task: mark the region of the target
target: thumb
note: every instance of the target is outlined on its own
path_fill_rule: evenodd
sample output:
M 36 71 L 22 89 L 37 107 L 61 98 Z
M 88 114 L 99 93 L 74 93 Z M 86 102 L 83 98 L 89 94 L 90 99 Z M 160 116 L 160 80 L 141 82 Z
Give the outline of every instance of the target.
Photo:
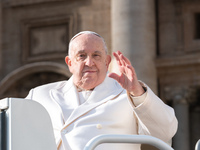
M 118 75 L 115 73 L 109 73 L 108 76 L 109 77 L 114 79 L 119 82 L 119 75 Z

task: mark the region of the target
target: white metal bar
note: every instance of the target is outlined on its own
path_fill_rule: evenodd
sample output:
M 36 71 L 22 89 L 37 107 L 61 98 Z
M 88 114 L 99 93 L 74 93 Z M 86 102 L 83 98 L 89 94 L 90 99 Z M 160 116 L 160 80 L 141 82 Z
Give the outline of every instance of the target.
M 195 150 L 200 150 L 200 139 L 199 139 L 196 144 L 195 146 Z
M 172 150 L 174 149 L 167 144 L 161 140 L 157 138 L 151 136 L 145 135 L 122 135 L 108 134 L 106 135 L 100 135 L 93 138 L 87 143 L 84 149 L 85 150 L 94 150 L 99 144 L 106 143 L 127 143 L 148 144 L 156 147 L 161 150 Z

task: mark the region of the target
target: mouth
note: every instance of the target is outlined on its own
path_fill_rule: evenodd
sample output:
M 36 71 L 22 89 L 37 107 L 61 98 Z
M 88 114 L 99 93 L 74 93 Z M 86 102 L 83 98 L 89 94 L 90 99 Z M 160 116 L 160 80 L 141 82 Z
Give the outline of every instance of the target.
M 95 73 L 97 71 L 85 71 L 82 73 Z
M 98 72 L 94 70 L 87 70 L 82 72 L 85 74 L 92 74 Z

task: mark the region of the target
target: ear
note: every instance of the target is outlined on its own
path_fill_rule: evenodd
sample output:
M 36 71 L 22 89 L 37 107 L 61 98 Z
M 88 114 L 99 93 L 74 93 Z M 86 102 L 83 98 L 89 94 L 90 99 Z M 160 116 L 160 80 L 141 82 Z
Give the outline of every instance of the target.
M 109 67 L 109 65 L 111 61 L 111 56 L 109 55 L 107 55 L 106 62 L 107 67 Z
M 71 67 L 71 60 L 68 55 L 67 57 L 66 55 L 65 60 L 65 61 L 69 68 Z

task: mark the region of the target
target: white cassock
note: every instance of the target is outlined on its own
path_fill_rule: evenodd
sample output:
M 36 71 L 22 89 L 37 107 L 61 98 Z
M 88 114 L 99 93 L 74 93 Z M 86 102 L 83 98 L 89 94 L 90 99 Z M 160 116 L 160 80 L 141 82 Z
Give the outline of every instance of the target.
M 142 96 L 133 98 L 133 102 L 126 90 L 121 87 L 113 78 L 106 77 L 103 83 L 95 87 L 93 91 L 79 93 L 76 87 L 73 83 L 73 76 L 67 81 L 63 81 L 52 83 L 37 87 L 31 90 L 26 98 L 34 100 L 42 104 L 46 108 L 50 115 L 54 129 L 55 139 L 60 150 L 83 150 L 87 142 L 94 137 L 101 134 L 139 134 L 150 135 L 158 138 L 169 144 L 177 129 L 177 120 L 175 116 L 173 108 L 172 108 L 165 104 L 154 94 L 148 86 L 141 83 L 146 89 L 146 92 Z M 140 150 L 140 144 L 101 144 L 94 150 Z

